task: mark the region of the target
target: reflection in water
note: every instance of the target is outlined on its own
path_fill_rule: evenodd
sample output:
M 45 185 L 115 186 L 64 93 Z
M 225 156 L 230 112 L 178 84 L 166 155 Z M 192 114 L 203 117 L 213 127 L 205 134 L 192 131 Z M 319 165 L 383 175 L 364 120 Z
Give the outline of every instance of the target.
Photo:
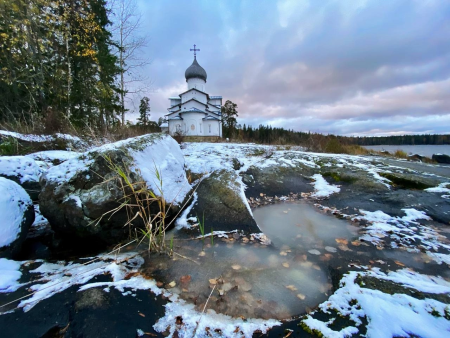
M 284 203 L 265 207 L 255 210 L 254 216 L 263 231 L 273 242 L 273 246 L 264 246 L 245 238 L 216 238 L 212 246 L 209 239 L 205 240 L 206 246 L 201 240 L 176 242 L 175 251 L 179 254 L 194 260 L 200 264 L 177 256 L 168 260 L 166 256 L 152 254 L 146 261 L 144 273 L 152 276 L 163 283 L 182 298 L 195 304 L 198 310 L 202 311 L 213 287 L 214 291 L 207 305 L 208 309 L 236 317 L 242 316 L 246 318 L 269 318 L 286 319 L 302 313 L 322 302 L 328 297 L 331 286 L 323 262 L 336 253 L 336 249 L 331 245 L 336 245 L 335 237 L 351 237 L 347 222 L 321 214 L 309 205 L 300 203 Z

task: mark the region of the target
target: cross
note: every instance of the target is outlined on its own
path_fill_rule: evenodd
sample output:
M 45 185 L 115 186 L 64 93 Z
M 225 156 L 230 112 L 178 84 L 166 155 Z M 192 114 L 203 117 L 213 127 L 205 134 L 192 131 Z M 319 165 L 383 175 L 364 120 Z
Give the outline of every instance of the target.
M 190 51 L 194 51 L 194 57 L 196 57 L 196 51 L 200 51 L 200 49 L 196 49 L 196 45 L 194 43 L 194 49 L 190 49 Z

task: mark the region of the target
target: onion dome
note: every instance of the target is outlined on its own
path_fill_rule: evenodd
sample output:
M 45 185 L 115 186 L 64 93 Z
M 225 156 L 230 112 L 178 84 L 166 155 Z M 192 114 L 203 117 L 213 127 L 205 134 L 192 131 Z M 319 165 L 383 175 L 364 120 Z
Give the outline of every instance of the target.
M 206 72 L 198 63 L 195 56 L 194 56 L 194 60 L 192 64 L 186 69 L 185 74 L 186 81 L 192 78 L 199 78 L 205 81 L 206 83 L 207 76 Z

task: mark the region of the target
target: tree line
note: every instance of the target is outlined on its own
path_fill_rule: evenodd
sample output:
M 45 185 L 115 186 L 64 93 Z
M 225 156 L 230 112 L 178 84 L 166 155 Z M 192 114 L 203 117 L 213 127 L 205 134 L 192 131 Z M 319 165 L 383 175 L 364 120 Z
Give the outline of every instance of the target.
M 124 31 L 130 36 L 135 26 L 131 25 L 132 15 L 118 16 L 121 21 L 118 27 L 118 39 L 113 38 L 112 10 L 106 0 L 0 0 L 0 122 L 17 121 L 26 125 L 49 119 L 56 123 L 66 122 L 76 127 L 84 127 L 104 129 L 124 122 L 124 97 L 127 93 L 124 76 L 124 72 L 130 69 L 127 57 L 141 45 L 142 41 L 128 41 L 123 38 Z M 128 3 L 126 0 L 118 0 L 122 7 Z M 128 0 L 132 5 L 134 0 Z
M 243 125 L 238 124 L 237 120 L 238 114 L 237 105 L 228 99 L 222 108 L 222 125 L 224 137 L 231 138 L 245 142 L 252 142 L 264 144 L 295 145 L 302 145 L 314 150 L 323 151 L 337 148 L 341 145 L 346 146 L 355 145 L 359 146 L 370 145 L 423 145 L 427 144 L 432 145 L 450 144 L 450 134 L 444 134 L 405 135 L 391 136 L 374 136 L 362 137 L 329 135 L 307 132 L 302 132 L 269 126 L 264 125 L 260 125 L 256 128 L 245 124 Z

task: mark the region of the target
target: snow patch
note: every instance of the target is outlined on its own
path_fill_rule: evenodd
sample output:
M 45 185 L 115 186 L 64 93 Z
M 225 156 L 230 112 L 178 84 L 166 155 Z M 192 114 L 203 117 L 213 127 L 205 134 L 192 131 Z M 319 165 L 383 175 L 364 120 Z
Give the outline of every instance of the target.
M 163 195 L 165 200 L 169 203 L 173 203 L 177 205 L 181 204 L 191 189 L 191 187 L 186 177 L 184 170 L 184 158 L 179 146 L 173 138 L 169 137 L 165 137 L 160 139 L 156 142 L 143 150 L 130 152 L 135 162 L 133 168 L 138 169 L 149 187 L 156 195 L 161 196 Z M 159 173 L 161 180 L 160 182 L 157 177 L 157 172 Z
M 43 171 L 37 164 L 33 159 L 26 156 L 0 156 L 0 175 L 5 176 L 9 176 L 16 177 L 20 179 L 20 183 L 30 182 L 38 182 L 41 175 L 42 175 Z
M 396 336 L 406 337 L 412 335 L 423 337 L 442 337 L 447 336 L 450 329 L 450 322 L 444 318 L 450 309 L 448 305 L 433 299 L 417 299 L 405 294 L 398 293 L 391 295 L 380 291 L 362 287 L 354 281 L 359 276 L 368 276 L 393 281 L 422 292 L 445 293 L 450 292 L 450 284 L 441 278 L 418 274 L 406 269 L 385 274 L 376 269 L 366 272 L 357 272 L 353 271 L 344 276 L 340 283 L 341 287 L 325 302 L 318 306 L 322 312 L 331 314 L 330 310 L 337 311 L 341 316 L 348 317 L 354 322 L 355 326 L 349 326 L 340 331 L 334 331 L 329 327 L 335 319 L 326 322 L 313 318 L 314 313 L 307 316 L 303 323 L 311 329 L 320 331 L 324 337 L 346 337 L 352 334 L 358 334 L 358 328 L 362 323 L 361 318 L 366 317 L 368 321 L 366 337 L 390 338 Z
M 199 337 L 225 337 L 236 338 L 240 337 L 251 338 L 256 330 L 260 330 L 264 334 L 271 328 L 282 324 L 278 320 L 249 319 L 235 318 L 225 315 L 216 313 L 214 310 L 209 309 L 203 314 L 195 310 L 195 305 L 187 303 L 176 295 L 169 298 L 171 302 L 166 304 L 165 316 L 159 319 L 153 327 L 157 332 L 165 332 L 168 328 L 169 332 L 168 338 L 173 337 L 177 327 L 176 322 L 178 317 L 182 316 L 183 322 L 183 328 L 178 331 L 178 337 L 182 338 Z
M 22 274 L 20 270 L 21 263 L 3 258 L 0 258 L 0 293 L 9 293 L 15 291 L 22 286 L 18 281 Z
M 323 177 L 323 176 L 319 174 L 316 174 L 310 177 L 316 181 L 313 183 L 315 191 L 311 196 L 318 198 L 322 198 L 327 197 L 334 193 L 338 193 L 340 190 L 339 186 L 334 185 L 330 185 Z
M 191 203 L 181 214 L 176 220 L 175 225 L 176 225 L 176 229 L 189 228 L 191 227 L 188 221 L 193 219 L 196 220 L 196 218 L 192 217 L 189 218 L 187 217 L 191 211 L 197 201 L 198 197 L 198 193 L 194 192 L 193 197 L 193 199 Z
M 25 211 L 33 204 L 27 192 L 17 183 L 2 177 L 0 177 L 0 214 L 2 218 L 0 225 L 0 248 L 9 245 L 17 239 L 21 231 L 21 225 Z

